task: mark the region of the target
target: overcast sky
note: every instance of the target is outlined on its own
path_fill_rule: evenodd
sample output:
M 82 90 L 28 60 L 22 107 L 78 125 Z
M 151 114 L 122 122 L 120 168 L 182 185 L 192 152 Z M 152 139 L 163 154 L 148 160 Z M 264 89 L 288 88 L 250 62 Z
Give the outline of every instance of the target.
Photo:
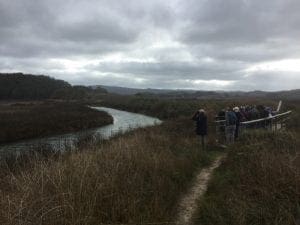
M 279 90 L 300 88 L 300 0 L 294 0 L 119 0 L 0 0 L 0 72 L 19 72 L 48 75 L 75 84 L 94 85 L 98 84 L 145 88 L 169 88 L 215 90 Z

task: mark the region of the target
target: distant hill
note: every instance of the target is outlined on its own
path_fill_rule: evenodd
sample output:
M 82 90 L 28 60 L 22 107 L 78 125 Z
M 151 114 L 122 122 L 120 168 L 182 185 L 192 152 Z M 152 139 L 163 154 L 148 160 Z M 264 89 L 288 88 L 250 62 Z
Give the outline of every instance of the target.
M 251 98 L 264 98 L 283 99 L 296 100 L 300 100 L 300 89 L 285 91 L 270 92 L 262 91 L 252 91 L 248 92 L 238 91 L 205 91 L 177 89 L 178 90 L 164 89 L 142 89 L 132 88 L 113 86 L 108 86 L 101 85 L 97 86 L 92 87 L 101 87 L 106 89 L 110 93 L 125 95 L 129 95 L 152 96 L 156 96 L 168 98 L 188 98 L 207 99 L 209 98 L 213 99 L 236 98 L 242 98 L 246 97 Z
M 300 100 L 300 89 L 294 89 L 296 90 L 285 91 L 281 91 L 272 93 L 268 93 L 269 95 L 273 95 L 273 97 L 275 97 L 279 99 L 285 99 L 296 100 Z
M 35 75 L 19 73 L 0 73 L 0 100 L 35 100 L 52 98 L 59 99 L 65 99 L 69 100 L 74 99 L 91 99 L 100 98 L 103 94 L 110 93 L 125 95 L 134 95 L 150 97 L 175 98 L 208 99 L 242 98 L 268 98 L 279 99 L 300 100 L 300 89 L 285 91 L 272 92 L 258 91 L 243 92 L 241 91 L 204 91 L 179 89 L 175 90 L 167 89 L 143 89 L 112 86 L 96 85 L 87 87 L 85 86 L 73 86 L 65 81 L 56 79 L 42 75 Z
M 124 95 L 134 95 L 138 93 L 148 93 L 159 94 L 171 92 L 174 92 L 174 90 L 162 89 L 153 89 L 149 88 L 145 89 L 131 88 L 116 86 L 97 85 L 96 85 L 95 86 L 91 86 L 92 88 L 101 87 L 105 89 L 110 93 L 112 93 Z
M 84 86 L 76 85 L 77 86 L 73 86 L 57 90 L 58 91 L 55 91 L 51 97 L 55 99 L 73 100 L 94 99 L 98 99 L 102 96 L 108 92 L 103 88 L 100 87 L 94 88 Z

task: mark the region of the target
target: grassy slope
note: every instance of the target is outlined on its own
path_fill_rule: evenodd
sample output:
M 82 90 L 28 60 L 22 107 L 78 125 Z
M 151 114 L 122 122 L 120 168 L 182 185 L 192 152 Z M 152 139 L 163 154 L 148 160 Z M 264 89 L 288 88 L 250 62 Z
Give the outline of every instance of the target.
M 33 159 L 25 169 L 20 170 L 16 169 L 12 171 L 8 169 L 1 171 L 0 198 L 0 224 L 40 224 L 42 220 L 44 224 L 86 224 L 117 223 L 138 224 L 168 222 L 173 221 L 177 202 L 190 183 L 196 168 L 209 164 L 216 153 L 199 151 L 199 142 L 193 132 L 193 122 L 188 119 L 168 121 L 161 126 L 138 130 L 96 146 L 84 147 L 83 152 L 73 153 L 56 158 L 45 160 L 39 160 Z M 234 102 L 202 101 L 170 101 L 150 100 L 138 98 L 131 98 L 126 101 L 122 99 L 111 100 L 107 105 L 139 112 L 144 111 L 148 114 L 158 116 L 162 118 L 177 118 L 183 115 L 190 116 L 195 109 L 203 106 L 211 111 L 209 115 L 211 119 L 215 111 Z
M 75 131 L 105 125 L 112 123 L 112 117 L 106 113 L 97 111 L 76 103 L 55 103 L 45 102 L 47 103 L 24 104 L 0 105 L 0 143 L 5 142 L 14 141 L 27 138 L 39 137 L 49 135 Z
M 7 169 L 1 171 L 0 196 L 0 218 L 1 224 L 40 224 L 40 223 L 52 225 L 59 224 L 75 224 L 128 223 L 135 224 L 151 222 L 156 223 L 174 220 L 176 205 L 181 193 L 185 190 L 192 178 L 196 168 L 208 165 L 216 154 L 216 152 L 208 152 L 199 150 L 199 141 L 194 135 L 192 127 L 192 121 L 183 120 L 179 121 L 166 122 L 160 126 L 141 129 L 134 131 L 101 144 L 86 146 L 83 151 L 62 156 L 58 159 L 35 160 L 25 169 L 11 171 Z
M 199 209 L 195 220 L 195 224 L 208 225 L 226 225 L 239 225 L 274 224 L 278 225 L 295 224 L 296 218 L 299 217 L 300 187 L 300 164 L 299 149 L 300 145 L 299 128 L 299 103 L 289 103 L 291 108 L 294 110 L 291 123 L 289 123 L 289 132 L 284 131 L 279 133 L 269 133 L 261 132 L 243 139 L 229 150 L 228 157 L 218 170 L 215 172 L 214 177 L 208 188 L 208 191 L 204 198 L 199 201 Z

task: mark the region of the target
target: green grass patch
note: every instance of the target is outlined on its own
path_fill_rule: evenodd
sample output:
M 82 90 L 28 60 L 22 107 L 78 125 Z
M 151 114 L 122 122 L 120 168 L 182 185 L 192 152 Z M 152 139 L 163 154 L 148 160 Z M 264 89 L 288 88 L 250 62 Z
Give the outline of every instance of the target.
M 299 135 L 296 133 L 283 131 L 278 133 L 266 132 L 257 132 L 244 138 L 238 143 L 230 149 L 227 157 L 224 162 L 215 172 L 212 180 L 209 185 L 208 190 L 204 197 L 199 200 L 199 209 L 195 218 L 196 224 L 207 225 L 264 225 L 271 224 L 282 225 L 295 224 L 296 219 L 299 215 L 300 189 L 300 176 Z

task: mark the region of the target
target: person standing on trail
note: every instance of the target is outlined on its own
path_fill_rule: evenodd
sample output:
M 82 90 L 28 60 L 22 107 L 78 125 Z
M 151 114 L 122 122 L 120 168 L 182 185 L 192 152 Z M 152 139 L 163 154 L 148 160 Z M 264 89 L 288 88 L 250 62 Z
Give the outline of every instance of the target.
M 236 127 L 237 119 L 236 115 L 231 108 L 227 108 L 225 115 L 226 125 L 225 130 L 226 140 L 227 144 L 231 144 L 234 143 L 234 139 Z
M 234 107 L 233 110 L 235 114 L 237 119 L 236 122 L 236 127 L 234 136 L 235 140 L 237 139 L 239 135 L 239 130 L 240 124 L 242 117 L 242 113 L 241 115 L 239 107 Z
M 196 134 L 199 135 L 200 135 L 201 139 L 202 149 L 206 148 L 205 147 L 205 137 L 207 134 L 207 117 L 204 109 L 199 109 L 199 110 L 195 112 L 192 118 L 195 122 L 196 120 Z

